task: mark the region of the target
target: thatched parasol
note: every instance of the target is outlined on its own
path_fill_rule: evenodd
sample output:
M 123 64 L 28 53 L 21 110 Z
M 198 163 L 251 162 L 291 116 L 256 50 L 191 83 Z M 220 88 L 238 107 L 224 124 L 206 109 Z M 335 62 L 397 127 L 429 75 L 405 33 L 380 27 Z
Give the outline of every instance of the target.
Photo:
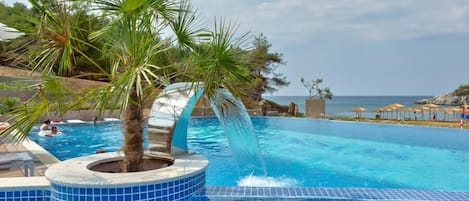
M 406 107 L 403 107 L 396 109 L 400 112 L 398 113 L 403 112 L 404 112 L 404 118 L 408 117 L 406 118 L 411 119 L 411 112 L 415 111 L 414 110 L 414 108 Z M 407 116 L 406 114 L 407 112 Z
M 424 107 L 428 108 L 429 112 L 429 119 L 433 118 L 432 117 L 431 113 L 433 112 L 431 112 L 432 108 L 435 108 L 440 107 L 438 105 L 430 103 L 426 104 L 425 104 L 420 107 Z
M 355 108 L 351 109 L 355 112 L 356 112 L 356 118 L 361 118 L 362 115 L 360 114 L 365 111 L 366 111 L 366 108 L 360 107 Z
M 399 113 L 398 109 L 406 106 L 403 105 L 398 103 L 392 103 L 394 104 L 390 104 L 384 107 L 392 110 L 395 111 L 396 111 L 396 120 L 398 115 L 399 116 L 398 112 Z
M 394 107 L 398 108 L 405 107 L 404 105 L 398 103 L 394 103 L 387 106 L 388 107 Z
M 422 120 L 423 118 L 423 109 L 419 108 L 412 108 L 414 115 L 414 119 L 417 120 L 417 113 L 421 113 L 422 115 Z
M 448 116 L 448 120 L 450 120 L 451 115 L 452 117 L 453 118 L 451 119 L 456 120 L 456 115 L 459 110 L 455 110 L 455 108 L 443 108 L 442 110 L 445 114 L 445 118 L 446 120 L 446 115 Z

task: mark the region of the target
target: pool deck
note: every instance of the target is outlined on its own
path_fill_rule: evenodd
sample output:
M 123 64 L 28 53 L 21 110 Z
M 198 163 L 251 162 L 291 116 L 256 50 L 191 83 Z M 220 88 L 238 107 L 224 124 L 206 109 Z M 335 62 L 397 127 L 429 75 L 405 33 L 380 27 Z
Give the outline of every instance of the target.
M 27 152 L 34 160 L 35 167 L 34 176 L 44 176 L 45 170 L 50 166 L 55 163 L 59 162 L 59 160 L 46 151 L 41 147 L 35 143 L 29 140 L 25 140 L 24 142 L 20 143 L 14 143 L 0 144 L 0 153 Z M 20 167 L 16 168 L 0 169 L 0 178 L 17 177 L 24 177 L 25 175 L 24 169 Z

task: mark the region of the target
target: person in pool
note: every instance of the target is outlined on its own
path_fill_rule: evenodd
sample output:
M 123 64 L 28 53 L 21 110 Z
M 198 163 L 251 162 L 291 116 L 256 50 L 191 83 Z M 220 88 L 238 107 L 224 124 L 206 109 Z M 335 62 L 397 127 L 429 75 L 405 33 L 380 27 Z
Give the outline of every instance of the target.
M 50 127 L 49 127 L 51 123 L 52 122 L 48 119 L 49 120 L 44 121 L 42 125 L 40 127 L 40 131 L 46 131 L 50 130 Z
M 58 127 L 54 126 L 52 126 L 50 132 L 51 133 L 45 134 L 45 136 L 52 137 L 57 135 L 58 134 L 62 134 L 64 133 L 60 131 L 59 132 Z
M 52 126 L 54 127 L 51 127 L 51 133 L 52 135 L 56 135 L 58 132 L 58 130 L 56 126 Z

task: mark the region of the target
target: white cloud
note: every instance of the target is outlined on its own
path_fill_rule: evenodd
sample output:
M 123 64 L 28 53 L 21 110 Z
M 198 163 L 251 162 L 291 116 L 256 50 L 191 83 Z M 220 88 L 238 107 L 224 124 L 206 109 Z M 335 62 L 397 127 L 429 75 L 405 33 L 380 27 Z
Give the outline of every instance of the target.
M 255 33 L 263 32 L 277 39 L 297 39 L 297 41 L 303 41 L 311 38 L 332 36 L 363 40 L 381 40 L 410 39 L 430 35 L 460 33 L 469 33 L 469 1 L 465 0 L 370 0 L 270 0 L 261 1 L 241 0 L 236 1 L 228 0 L 195 0 L 194 3 L 206 19 L 216 16 L 222 16 L 236 21 L 240 24 L 243 31 L 251 31 Z
M 251 31 L 255 33 L 266 33 L 272 40 L 282 42 L 287 40 L 291 43 L 299 42 L 314 38 L 342 37 L 346 39 L 375 40 L 409 39 L 431 35 L 446 34 L 469 34 L 469 0 L 463 0 L 192 0 L 193 4 L 198 8 L 202 17 L 210 22 L 216 17 L 223 17 L 236 22 L 240 24 L 240 31 Z M 17 2 L 27 3 L 27 0 L 5 0 L 5 3 L 10 4 Z

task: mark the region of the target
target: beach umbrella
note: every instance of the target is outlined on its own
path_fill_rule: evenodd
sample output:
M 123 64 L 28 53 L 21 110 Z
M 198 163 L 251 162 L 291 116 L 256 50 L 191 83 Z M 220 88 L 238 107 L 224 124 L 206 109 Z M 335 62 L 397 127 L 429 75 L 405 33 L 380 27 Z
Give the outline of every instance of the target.
M 431 103 L 427 103 L 429 104 L 425 104 L 421 106 L 424 107 L 429 108 L 429 119 L 433 118 L 432 117 L 431 113 L 433 112 L 431 112 L 432 108 L 436 108 L 440 106 Z
M 424 111 L 429 110 L 429 108 L 427 107 L 420 106 L 420 111 L 421 109 L 420 113 L 421 111 L 421 117 L 422 121 L 424 118 L 423 114 L 424 116 Z
M 380 117 L 380 118 L 384 118 L 384 108 L 379 108 L 374 111 L 381 116 Z
M 389 117 L 389 112 L 393 110 L 389 108 L 385 106 L 385 107 L 382 108 L 383 113 L 387 114 L 386 115 L 386 117 L 384 118 L 388 119 Z
M 383 114 L 383 118 L 388 118 L 388 112 L 391 110 L 389 108 L 384 107 L 380 108 L 380 109 Z
M 388 119 L 389 117 L 389 112 L 390 112 L 394 109 L 390 108 L 385 108 L 387 107 L 383 108 L 383 111 L 385 111 L 387 115 L 386 115 Z
M 15 29 L 8 27 L 4 24 L 0 23 L 0 42 L 4 41 L 8 41 L 8 40 L 16 38 L 21 36 L 24 35 L 24 34 Z
M 394 107 L 398 108 L 405 107 L 404 105 L 398 103 L 394 103 L 386 106 L 387 107 Z
M 390 104 L 384 107 L 389 108 L 395 111 L 396 111 L 396 120 L 398 115 L 400 115 L 397 113 L 399 113 L 398 109 L 406 106 L 403 105 L 398 103 L 392 103 L 394 104 Z
M 422 107 L 435 108 L 440 106 L 432 103 L 429 103 L 427 104 L 422 105 Z
M 457 116 L 457 114 L 462 112 L 462 110 L 458 107 L 454 107 L 450 109 L 453 111 L 453 118 L 456 122 L 457 120 L 456 114 Z
M 412 108 L 414 115 L 414 119 L 417 120 L 417 115 L 416 117 L 417 113 L 422 113 L 422 118 L 423 120 L 423 112 L 422 112 L 423 110 L 419 108 Z
M 448 112 L 447 108 L 437 108 L 433 111 L 436 113 L 442 113 L 443 115 L 443 116 L 442 120 L 446 120 L 446 115 L 447 117 Z
M 443 110 L 445 114 L 445 118 L 446 120 L 446 115 L 448 116 L 448 120 L 450 120 L 450 117 L 452 114 L 453 118 L 454 121 L 454 114 L 456 114 L 455 110 L 453 109 L 455 108 L 444 108 Z
M 412 109 L 414 108 L 403 107 L 402 108 L 398 108 L 399 113 L 400 112 L 404 112 L 404 118 L 406 118 L 406 117 L 410 119 L 411 117 L 411 112 L 415 111 Z M 407 116 L 406 114 L 407 112 Z
M 367 110 L 365 109 L 367 108 L 360 107 L 355 108 L 351 109 L 355 112 L 356 112 L 356 116 L 357 118 L 361 118 L 361 113 Z

